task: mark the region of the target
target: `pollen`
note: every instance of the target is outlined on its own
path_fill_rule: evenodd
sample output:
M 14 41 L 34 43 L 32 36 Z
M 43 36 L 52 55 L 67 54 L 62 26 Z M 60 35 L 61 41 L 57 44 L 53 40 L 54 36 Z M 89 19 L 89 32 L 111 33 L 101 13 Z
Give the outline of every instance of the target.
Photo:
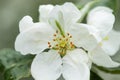
M 71 41 L 72 35 L 69 34 L 71 33 L 67 33 L 63 36 L 64 35 L 60 35 L 60 34 L 57 30 L 55 34 L 53 34 L 53 40 L 50 42 L 48 42 L 48 47 L 55 50 L 58 50 L 58 52 L 61 56 L 62 57 L 66 54 L 67 50 L 73 50 L 75 47 L 73 42 Z

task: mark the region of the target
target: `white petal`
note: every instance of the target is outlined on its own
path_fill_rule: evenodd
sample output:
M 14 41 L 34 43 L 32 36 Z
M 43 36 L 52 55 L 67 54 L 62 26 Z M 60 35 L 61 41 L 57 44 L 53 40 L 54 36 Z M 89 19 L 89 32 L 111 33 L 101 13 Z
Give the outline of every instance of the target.
M 113 16 L 112 12 L 113 12 L 110 8 L 104 7 L 97 7 L 93 9 L 93 11 L 92 9 L 88 15 L 87 22 L 87 23 L 94 26 L 94 28 L 98 29 L 100 31 L 102 39 L 104 37 L 105 37 L 112 28 L 115 20 L 114 14 Z
M 34 59 L 31 66 L 31 71 L 32 75 L 35 80 L 56 80 L 61 74 L 61 69 L 62 65 L 61 67 L 62 61 L 60 55 L 55 51 L 51 50 L 48 52 L 44 52 L 40 54 L 37 55 Z
M 63 71 L 63 76 L 65 79 L 66 80 L 89 80 L 90 75 L 90 71 L 88 66 L 89 65 L 85 63 L 88 63 L 88 57 L 85 52 L 80 49 L 75 49 L 77 50 L 74 50 L 70 52 L 68 52 L 68 53 L 63 59 L 63 66 L 62 73 Z
M 19 28 L 20 32 L 24 31 L 32 27 L 33 25 L 33 21 L 31 17 L 30 16 L 26 16 L 24 17 L 23 17 L 19 23 Z
M 113 55 L 119 50 L 120 44 L 120 32 L 118 32 L 114 30 L 112 30 L 103 40 L 101 43 L 103 44 L 101 46 L 105 52 L 109 55 Z
M 52 10 L 54 7 L 53 5 L 49 4 L 47 5 L 40 5 L 39 8 L 39 15 L 40 13 L 39 19 L 41 23 L 41 21 L 44 22 L 48 22 L 49 14 Z
M 73 42 L 75 45 L 75 46 L 84 48 L 85 50 L 90 51 L 94 48 L 95 48 L 98 43 L 98 42 L 95 37 L 94 34 L 97 32 L 93 33 L 93 30 L 92 32 L 90 28 L 91 26 L 84 24 L 74 24 L 71 26 L 70 27 L 68 31 L 72 36 Z
M 65 3 L 62 7 L 62 12 L 64 16 L 63 16 L 66 26 L 69 27 L 67 25 L 78 21 L 79 18 L 80 20 L 81 14 L 81 13 L 79 9 L 72 3 Z M 68 14 L 69 14 L 69 15 L 68 16 Z
M 70 58 L 77 63 L 79 63 L 79 62 L 87 64 L 89 66 L 91 66 L 91 62 L 88 55 L 87 55 L 86 51 L 85 51 L 81 49 L 74 49 L 76 50 L 68 51 L 66 55 L 63 59 L 68 58 Z
M 99 66 L 108 67 L 109 68 L 116 67 L 120 66 L 120 63 L 115 62 L 109 57 L 111 56 L 109 56 L 104 52 L 106 51 L 103 51 L 101 47 L 100 48 L 99 46 L 95 48 L 90 54 L 91 60 L 96 64 Z
M 48 43 L 47 45 L 48 41 L 51 41 L 52 37 L 55 32 L 54 31 L 51 27 L 52 26 L 47 25 L 49 24 L 41 23 L 37 23 L 34 25 L 35 26 L 19 34 L 16 39 L 15 44 L 15 48 L 16 50 L 21 52 L 21 53 L 25 55 L 29 53 L 34 54 L 42 53 L 40 52 L 42 51 L 47 48 L 48 48 Z
M 77 8 L 73 3 L 67 2 L 65 4 L 61 5 L 56 5 L 53 9 L 50 14 L 51 15 L 50 18 L 51 23 L 54 24 L 53 22 L 55 22 L 55 20 L 59 22 L 62 27 L 64 27 L 64 29 L 67 29 L 69 26 L 71 24 L 78 21 L 81 16 L 81 12 L 80 12 L 78 8 L 77 10 Z M 51 21 L 52 20 L 54 21 Z

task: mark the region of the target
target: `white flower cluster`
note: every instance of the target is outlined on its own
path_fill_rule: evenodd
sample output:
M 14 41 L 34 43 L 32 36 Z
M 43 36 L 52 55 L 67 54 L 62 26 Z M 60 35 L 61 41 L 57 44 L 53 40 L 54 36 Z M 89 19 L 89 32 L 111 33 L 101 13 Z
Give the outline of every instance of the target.
M 64 3 L 66 4 L 60 5 L 40 5 L 39 10 L 40 15 L 39 18 L 39 22 L 35 23 L 33 22 L 31 17 L 30 16 L 26 16 L 20 21 L 19 26 L 20 32 L 16 39 L 15 44 L 15 50 L 20 51 L 22 55 L 31 54 L 36 54 L 36 56 L 33 61 L 31 67 L 31 73 L 35 80 L 57 80 L 61 75 L 63 76 L 65 80 L 89 80 L 90 76 L 90 69 L 92 65 L 92 63 L 96 64 L 99 66 L 101 66 L 109 68 L 116 67 L 120 66 L 120 63 L 114 62 L 111 58 L 110 56 L 114 55 L 119 49 L 120 43 L 120 33 L 114 30 L 113 31 L 113 26 L 115 19 L 114 15 L 112 14 L 112 10 L 109 8 L 101 6 L 95 8 L 89 12 L 86 20 L 86 24 L 84 23 L 80 23 L 78 22 L 82 15 L 82 11 L 78 9 L 75 5 L 69 2 Z M 48 48 L 50 48 L 48 52 L 43 51 Z

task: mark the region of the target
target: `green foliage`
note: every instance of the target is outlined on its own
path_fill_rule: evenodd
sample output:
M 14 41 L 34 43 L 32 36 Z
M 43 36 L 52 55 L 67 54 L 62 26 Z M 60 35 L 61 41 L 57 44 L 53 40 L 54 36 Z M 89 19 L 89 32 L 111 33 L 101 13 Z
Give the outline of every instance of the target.
M 106 72 L 107 73 L 116 74 L 120 74 L 120 65 L 119 67 L 111 68 L 107 68 L 99 66 L 98 66 L 94 64 L 93 66 L 102 71 Z
M 83 4 L 82 0 L 77 3 L 77 7 L 81 9 L 82 8 L 86 5 L 86 3 L 89 3 L 91 1 L 96 1 L 96 5 L 95 3 L 92 7 L 93 8 L 97 6 L 106 6 L 114 10 L 116 10 L 117 6 L 117 0 L 87 0 L 83 1 L 86 2 Z
M 30 66 L 32 62 L 34 56 L 30 55 L 25 55 L 27 56 L 22 55 L 18 52 L 15 51 L 11 49 L 4 49 L 0 51 L 0 71 L 4 77 L 4 80 L 19 80 L 23 78 L 31 77 L 30 70 Z
M 97 74 L 92 71 L 90 73 L 90 80 L 104 80 L 102 78 L 97 75 Z
M 31 77 L 30 70 L 30 66 L 34 57 L 35 56 L 29 55 L 25 55 L 27 56 L 22 55 L 18 52 L 15 51 L 11 49 L 4 49 L 0 51 L 0 73 L 1 71 L 3 78 L 4 76 L 4 80 L 33 80 Z M 99 80 L 102 80 L 98 75 L 93 72 L 91 72 L 91 76 L 90 80 L 97 80 L 95 79 Z M 63 78 L 60 78 L 60 80 L 63 80 Z

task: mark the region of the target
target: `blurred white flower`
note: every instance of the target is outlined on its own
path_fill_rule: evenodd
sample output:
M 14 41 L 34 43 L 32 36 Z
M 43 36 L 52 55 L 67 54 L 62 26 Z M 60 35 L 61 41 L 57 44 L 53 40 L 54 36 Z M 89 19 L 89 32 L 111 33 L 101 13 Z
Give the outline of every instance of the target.
M 60 77 L 61 73 L 65 79 L 66 80 L 89 80 L 91 64 L 92 64 L 91 60 L 96 64 L 100 66 L 109 67 L 115 67 L 119 66 L 119 63 L 112 61 L 106 49 L 109 49 L 110 46 L 106 46 L 107 44 L 110 45 L 112 41 L 113 40 L 119 39 L 119 38 L 111 36 L 110 32 L 113 26 L 114 20 L 114 16 L 112 13 L 111 9 L 104 7 L 98 7 L 94 9 L 89 13 L 87 21 L 88 24 L 83 24 L 78 22 L 82 15 L 81 11 L 76 8 L 72 3 L 64 3 L 66 4 L 53 6 L 54 5 L 41 5 L 39 8 L 40 15 L 39 20 L 41 21 L 37 23 L 33 23 L 32 19 L 30 16 L 26 16 L 19 22 L 20 33 L 17 37 L 15 43 L 15 50 L 20 51 L 23 55 L 30 54 L 37 54 L 32 64 L 31 69 L 32 76 L 37 80 L 55 80 Z M 116 50 L 112 50 L 111 54 L 113 54 L 118 48 L 119 44 L 115 43 L 112 43 L 117 49 Z M 113 33 L 111 34 L 115 36 L 119 36 L 118 33 Z M 47 52 L 42 52 L 48 48 L 51 49 Z M 107 40 L 109 42 L 104 42 Z M 107 38 L 109 37 L 110 39 Z
M 99 42 L 99 43 L 95 49 L 93 49 L 93 51 L 89 53 L 90 56 L 93 62 L 100 66 L 109 67 L 116 67 L 120 66 L 120 64 L 116 62 L 113 62 L 111 58 L 109 57 L 113 55 L 119 50 L 120 43 L 119 39 L 120 41 L 120 32 L 118 32 L 112 29 L 113 27 L 113 26 L 115 19 L 114 15 L 111 13 L 113 12 L 110 8 L 99 6 L 101 7 L 97 7 L 90 11 L 87 18 L 87 24 L 90 25 L 93 30 L 95 29 L 97 31 L 95 37 L 96 35 L 96 37 Z

